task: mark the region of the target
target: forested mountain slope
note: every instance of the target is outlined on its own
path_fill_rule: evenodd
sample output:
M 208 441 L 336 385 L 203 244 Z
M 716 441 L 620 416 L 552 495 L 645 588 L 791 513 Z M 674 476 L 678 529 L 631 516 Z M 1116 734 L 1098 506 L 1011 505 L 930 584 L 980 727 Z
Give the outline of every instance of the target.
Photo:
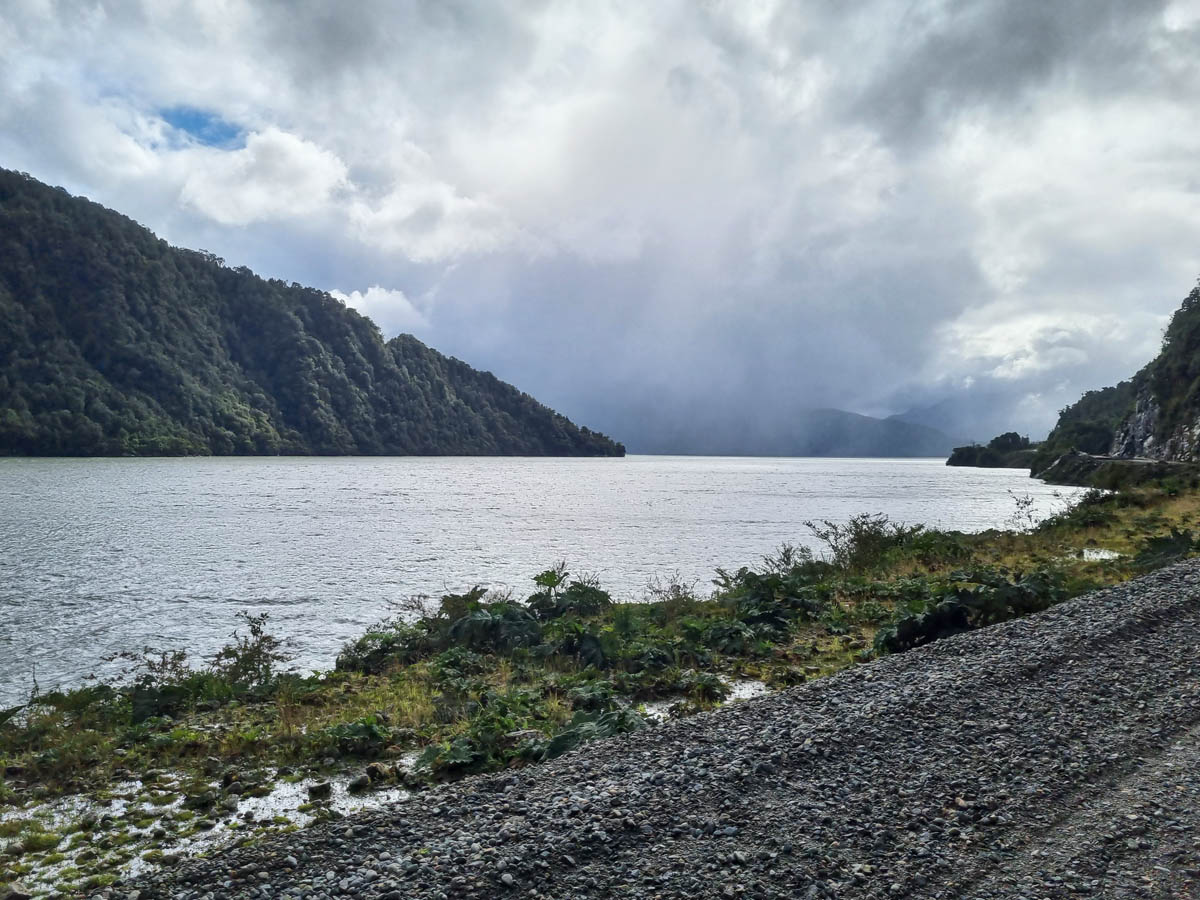
M 404 335 L 385 342 L 376 325 L 323 291 L 258 277 L 246 268 L 229 268 L 210 254 L 175 248 L 126 217 L 19 173 L 0 170 L 0 454 L 59 455 L 297 454 L 624 455 L 623 446 L 573 423 L 515 388 Z
M 1200 286 L 1195 287 L 1185 299 L 1168 326 L 1159 355 L 1129 380 L 1112 387 L 1087 392 L 1079 401 L 1063 410 L 1056 426 L 1039 449 L 1033 465 L 1034 475 L 1048 466 L 1062 454 L 1072 449 L 1121 457 L 1147 457 L 1165 460 L 1192 461 L 1200 459 Z

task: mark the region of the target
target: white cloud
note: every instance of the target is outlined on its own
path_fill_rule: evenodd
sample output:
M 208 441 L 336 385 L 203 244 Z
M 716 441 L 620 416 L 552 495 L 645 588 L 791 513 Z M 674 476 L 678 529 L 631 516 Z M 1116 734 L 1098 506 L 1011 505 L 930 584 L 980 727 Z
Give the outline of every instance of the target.
M 228 151 L 207 147 L 195 147 L 178 153 L 170 163 L 184 174 L 180 200 L 224 225 L 239 226 L 256 222 L 307 216 L 322 211 L 329 205 L 335 192 L 346 185 L 347 168 L 336 155 L 294 135 L 271 128 L 248 135 L 244 148 Z
M 362 242 L 387 251 L 402 253 L 411 260 L 422 262 L 436 262 L 474 253 L 483 253 L 503 247 L 514 239 L 519 231 L 503 212 L 487 200 L 461 196 L 447 183 L 415 181 L 395 185 L 391 191 L 377 199 L 358 197 L 350 204 L 347 214 L 355 233 Z
M 388 333 L 411 332 L 428 326 L 427 320 L 401 290 L 389 289 L 373 284 L 364 292 L 356 290 L 346 293 L 336 289 L 329 292 L 332 296 L 370 318 Z

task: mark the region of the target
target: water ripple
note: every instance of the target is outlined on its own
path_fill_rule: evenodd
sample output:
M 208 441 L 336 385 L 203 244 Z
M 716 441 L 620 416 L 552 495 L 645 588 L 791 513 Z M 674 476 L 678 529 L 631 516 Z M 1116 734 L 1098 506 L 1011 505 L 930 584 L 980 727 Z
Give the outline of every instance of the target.
M 200 657 L 216 651 L 237 627 L 237 611 L 269 612 L 276 632 L 288 638 L 300 669 L 328 667 L 344 641 L 395 612 L 392 603 L 415 594 L 435 595 L 481 583 L 526 592 L 532 575 L 564 559 L 576 573 L 596 573 L 618 599 L 639 599 L 652 577 L 676 573 L 705 587 L 716 568 L 751 564 L 783 542 L 813 545 L 805 520 L 843 520 L 859 512 L 885 512 L 895 519 L 969 530 L 1003 526 L 1015 511 L 1011 494 L 1031 494 L 1041 515 L 1064 503 L 1060 490 L 1030 480 L 1019 470 L 948 469 L 938 460 L 743 459 L 692 457 L 631 457 L 621 460 L 435 458 L 0 460 L 0 610 L 0 704 L 21 700 L 35 677 L 42 688 L 77 683 L 90 672 L 112 673 L 105 655 L 148 645 L 186 647 Z

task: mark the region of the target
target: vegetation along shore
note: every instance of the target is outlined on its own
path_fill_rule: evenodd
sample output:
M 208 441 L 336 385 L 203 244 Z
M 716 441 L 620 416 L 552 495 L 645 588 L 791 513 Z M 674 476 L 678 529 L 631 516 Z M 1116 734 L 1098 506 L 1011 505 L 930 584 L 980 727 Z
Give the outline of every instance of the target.
M 654 587 L 643 603 L 616 603 L 594 579 L 572 575 L 561 565 L 536 575 L 528 597 L 498 596 L 479 589 L 422 600 L 345 647 L 330 672 L 306 675 L 288 671 L 283 645 L 264 618 L 246 617 L 231 643 L 210 661 L 191 661 L 182 650 L 139 655 L 123 681 L 39 694 L 0 715 L 0 755 L 5 771 L 0 797 L 0 878 L 34 894 L 76 894 L 230 844 L 243 845 L 471 773 L 536 765 L 596 738 L 654 727 L 657 720 L 686 717 L 745 695 L 820 678 L 852 665 L 1034 611 L 1183 559 L 1194 551 L 1200 502 L 1197 478 L 1171 477 L 1115 492 L 1092 491 L 1045 522 L 1022 521 L 1025 505 L 1016 497 L 1013 529 L 976 534 L 936 531 L 865 514 L 845 523 L 809 523 L 825 549 L 818 554 L 788 546 L 756 565 L 717 573 L 713 592 L 674 582 Z

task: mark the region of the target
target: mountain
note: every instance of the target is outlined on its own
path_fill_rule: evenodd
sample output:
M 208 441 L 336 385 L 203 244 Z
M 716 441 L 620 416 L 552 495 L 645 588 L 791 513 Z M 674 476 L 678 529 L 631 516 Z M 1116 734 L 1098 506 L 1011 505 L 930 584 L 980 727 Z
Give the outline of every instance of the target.
M 1142 457 L 1168 461 L 1200 461 L 1200 285 L 1191 291 L 1168 325 L 1159 355 L 1127 381 L 1100 390 L 1088 391 L 1079 401 L 1063 410 L 1057 424 L 1034 457 L 1035 474 L 1069 450 L 1127 458 Z
M 652 452 L 694 454 L 799 457 L 945 457 L 955 443 L 943 433 L 934 429 L 893 419 L 880 419 L 835 409 L 805 409 L 797 413 L 764 421 L 725 423 L 706 437 L 691 436 L 677 444 L 668 443 L 652 448 Z
M 1039 419 L 1039 414 L 1026 404 L 1024 396 L 1011 390 L 1011 385 L 980 379 L 969 386 L 959 385 L 953 388 L 953 393 L 933 403 L 916 404 L 890 418 L 931 427 L 950 435 L 958 445 L 985 444 L 994 436 L 1012 431 L 1039 437 L 1045 434 L 1046 427 Z
M 497 378 L 439 353 L 406 334 L 385 342 L 377 326 L 323 291 L 258 277 L 247 268 L 230 268 L 209 253 L 174 248 L 125 216 L 19 173 L 0 170 L 0 454 L 55 455 L 311 454 L 624 455 L 624 446 L 574 423 Z
M 958 400 L 947 399 L 931 405 L 911 408 L 903 412 L 889 416 L 886 420 L 924 426 L 952 436 L 954 440 L 961 442 L 978 439 L 974 436 L 985 431 L 969 426 L 964 426 Z
M 954 443 L 946 434 L 927 426 L 889 419 L 880 419 L 835 409 L 817 409 L 801 416 L 792 425 L 794 455 L 806 456 L 883 457 L 929 457 L 945 455 Z

